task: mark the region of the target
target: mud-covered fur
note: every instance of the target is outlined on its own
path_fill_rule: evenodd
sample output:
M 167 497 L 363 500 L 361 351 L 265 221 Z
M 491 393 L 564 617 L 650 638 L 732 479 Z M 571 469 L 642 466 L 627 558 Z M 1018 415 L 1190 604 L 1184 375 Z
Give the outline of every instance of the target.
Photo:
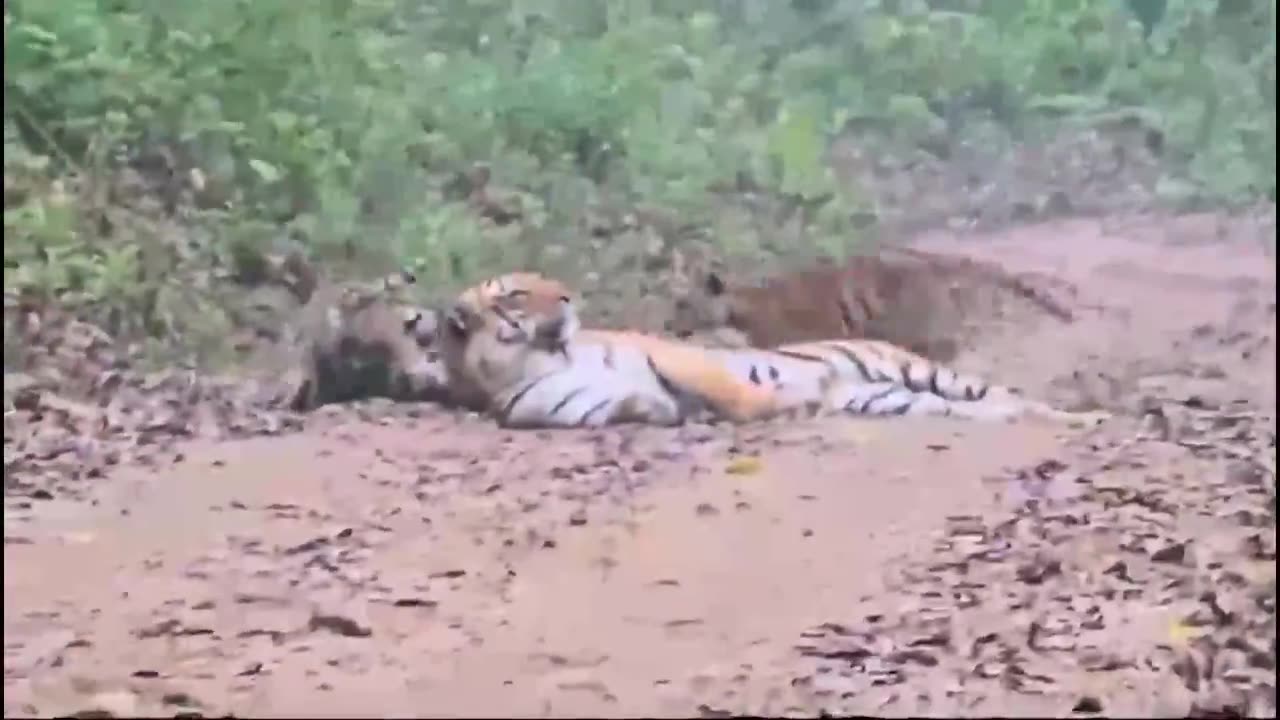
M 439 312 L 413 304 L 406 294 L 406 287 L 415 282 L 411 273 L 395 272 L 373 283 L 333 284 L 322 278 L 309 264 L 295 256 L 278 262 L 296 296 L 305 303 L 299 314 L 297 341 L 299 359 L 290 406 L 302 412 L 326 404 L 376 397 L 405 401 L 443 399 L 447 388 L 447 379 L 435 345 Z

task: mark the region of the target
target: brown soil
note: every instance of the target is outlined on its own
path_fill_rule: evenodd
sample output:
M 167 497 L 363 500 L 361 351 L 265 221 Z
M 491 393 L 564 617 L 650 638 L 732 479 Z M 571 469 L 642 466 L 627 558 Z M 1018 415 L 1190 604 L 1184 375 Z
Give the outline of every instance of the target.
M 6 416 L 5 716 L 52 715 L 99 709 L 115 713 L 367 716 L 663 716 L 818 713 L 1006 715 L 1272 713 L 1275 706 L 1275 268 L 1258 239 L 1273 234 L 1229 222 L 1225 238 L 1206 219 L 1145 219 L 1122 224 L 1075 220 L 980 237 L 924 236 L 919 247 L 998 260 L 1012 270 L 1050 272 L 1079 288 L 1072 325 L 993 315 L 981 342 L 957 362 L 1063 405 L 1112 407 L 1120 416 L 1089 434 L 1036 424 L 980 425 L 938 420 L 825 420 L 796 425 L 519 433 L 426 406 L 329 407 L 307 417 L 301 433 L 236 439 L 235 432 L 194 432 L 147 465 L 124 461 L 83 478 L 25 445 L 11 453 L 11 429 L 32 404 L 18 402 Z M 134 443 L 151 423 L 120 432 Z

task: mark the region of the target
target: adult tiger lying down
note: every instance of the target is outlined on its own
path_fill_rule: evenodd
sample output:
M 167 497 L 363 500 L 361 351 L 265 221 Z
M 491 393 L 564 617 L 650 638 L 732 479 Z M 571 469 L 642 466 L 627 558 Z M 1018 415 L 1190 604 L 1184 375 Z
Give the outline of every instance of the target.
M 500 423 L 509 427 L 594 427 L 627 422 L 675 426 L 702 410 L 735 422 L 819 414 L 952 416 L 978 420 L 1005 420 L 1033 417 L 1075 424 L 1095 424 L 1105 415 L 1067 413 L 961 374 L 881 341 L 843 340 L 791 344 L 774 349 L 711 349 L 636 332 L 581 329 L 572 296 L 562 284 L 530 272 L 499 277 L 463 293 L 448 312 L 439 342 L 450 382 L 464 384 Z

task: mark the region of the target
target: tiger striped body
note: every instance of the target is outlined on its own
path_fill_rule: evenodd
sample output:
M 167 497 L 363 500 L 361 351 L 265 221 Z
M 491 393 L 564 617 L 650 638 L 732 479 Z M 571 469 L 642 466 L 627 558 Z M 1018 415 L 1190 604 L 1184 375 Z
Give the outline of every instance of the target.
M 564 354 L 546 356 L 547 363 L 532 362 L 530 368 L 536 368 L 531 376 L 495 388 L 491 409 L 500 423 L 509 427 L 592 427 L 629 422 L 666 426 L 681 424 L 696 407 L 696 400 L 686 396 L 654 368 L 647 354 L 634 352 L 617 352 L 614 344 L 608 340 L 596 342 L 586 341 L 564 350 Z M 565 367 L 572 367 L 574 371 L 564 372 Z
M 627 331 L 580 330 L 576 310 L 567 293 L 555 292 L 555 298 L 520 286 L 506 292 L 464 293 L 451 311 L 446 356 L 450 377 L 465 381 L 485 397 L 490 412 L 504 425 L 515 427 L 594 427 L 623 422 L 676 425 L 702 410 L 735 422 L 805 414 L 902 415 L 947 415 L 975 419 L 1011 419 L 1026 415 L 1064 421 L 1091 420 L 1021 398 L 1005 388 L 990 386 L 882 341 L 841 340 L 792 344 L 773 349 L 709 349 L 674 340 Z

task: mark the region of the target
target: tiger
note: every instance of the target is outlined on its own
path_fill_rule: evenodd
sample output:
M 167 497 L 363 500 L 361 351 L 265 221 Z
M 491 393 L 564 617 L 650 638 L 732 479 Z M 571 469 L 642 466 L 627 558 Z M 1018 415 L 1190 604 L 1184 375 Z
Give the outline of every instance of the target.
M 843 414 L 879 416 L 900 415 L 937 415 L 979 420 L 1008 420 L 1031 416 L 1078 425 L 1100 423 L 1106 415 L 1065 412 L 957 372 L 884 341 L 841 339 L 789 344 L 774 349 L 712 348 L 638 332 L 582 328 L 572 296 L 560 282 L 529 273 L 514 282 L 490 284 L 463 293 L 446 313 L 441 334 L 441 354 L 451 383 L 464 382 L 501 426 L 517 428 L 599 427 L 623 423 L 676 426 L 702 413 L 737 423 L 783 417 Z
M 525 413 L 537 413 L 537 408 L 523 401 L 504 411 L 503 388 L 519 383 L 508 372 L 522 368 L 518 360 L 526 356 L 536 364 L 543 358 L 539 353 L 525 354 L 525 349 L 559 349 L 567 338 L 587 342 L 585 353 L 596 353 L 598 380 L 608 383 L 612 372 L 624 378 L 646 377 L 655 384 L 603 408 L 612 422 L 632 421 L 661 425 L 680 424 L 692 410 L 689 399 L 662 387 L 669 377 L 677 386 L 699 386 L 707 389 L 702 402 L 716 413 L 739 421 L 765 415 L 776 401 L 770 392 L 723 372 L 706 376 L 698 371 L 701 348 L 631 331 L 582 329 L 578 320 L 574 293 L 562 282 L 531 272 L 517 272 L 493 278 L 463 292 L 448 312 L 439 338 L 441 355 L 455 400 L 475 410 L 496 412 L 502 424 L 515 427 L 540 425 L 537 417 L 524 418 Z M 614 345 L 642 350 L 615 356 L 610 348 Z M 636 368 L 618 367 L 614 361 L 643 363 Z M 574 406 L 565 405 L 552 414 L 571 412 Z M 562 319 L 562 323 L 547 322 L 552 318 Z M 650 362 L 662 369 L 653 372 Z
M 447 395 L 448 383 L 436 350 L 439 310 L 417 306 L 402 296 L 407 287 L 417 282 L 413 274 L 400 269 L 371 284 L 335 284 L 324 279 L 299 256 L 273 259 L 273 270 L 283 274 L 291 292 L 303 303 L 295 332 L 299 355 L 288 405 L 295 411 L 308 411 L 322 405 L 379 396 L 399 400 L 441 400 Z
M 719 346 L 726 337 L 742 346 L 763 347 L 830 338 L 875 339 L 889 342 L 938 362 L 952 362 L 960 351 L 962 288 L 955 280 L 968 277 L 1025 299 L 1062 322 L 1074 319 L 1068 308 L 1030 286 L 1025 280 L 986 263 L 901 247 L 878 256 L 857 256 L 838 264 L 823 264 L 770 277 L 758 283 L 731 283 L 710 267 L 687 273 L 683 256 L 676 252 L 671 260 L 675 279 L 666 330 L 683 339 L 710 338 Z

